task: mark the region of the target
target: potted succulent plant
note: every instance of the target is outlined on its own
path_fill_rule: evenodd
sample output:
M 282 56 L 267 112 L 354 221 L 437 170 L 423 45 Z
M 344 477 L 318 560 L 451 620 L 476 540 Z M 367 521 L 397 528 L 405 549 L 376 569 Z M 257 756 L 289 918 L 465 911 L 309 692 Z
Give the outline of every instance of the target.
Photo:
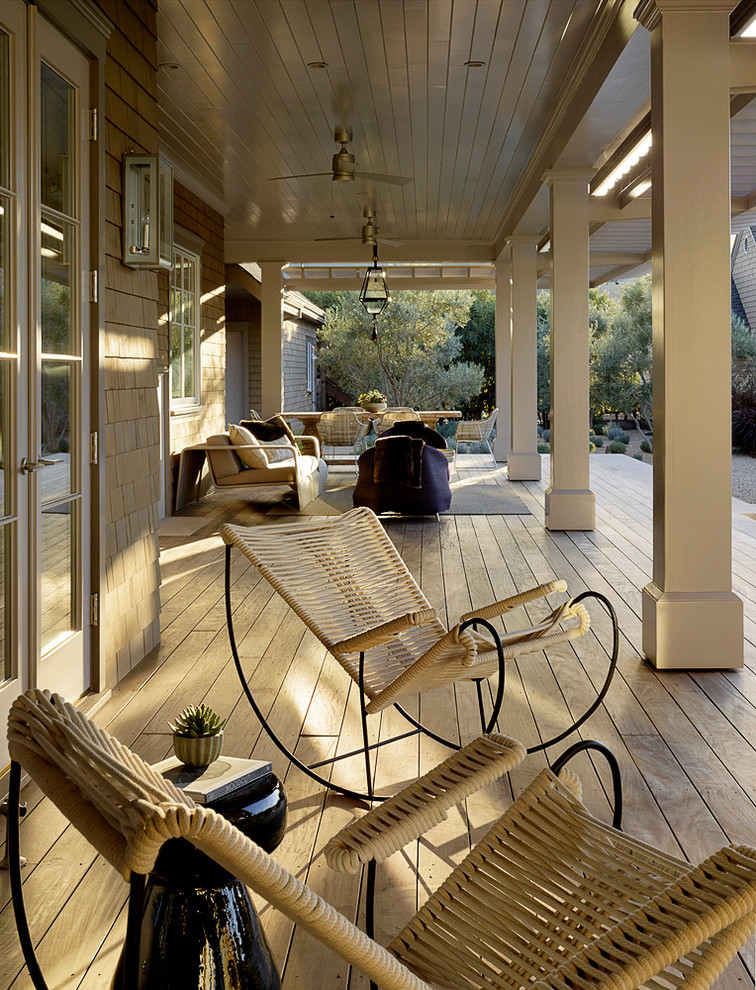
M 362 408 L 369 412 L 382 412 L 386 407 L 388 398 L 376 389 L 371 389 L 359 396 L 357 401 Z
M 174 723 L 168 723 L 173 735 L 173 745 L 175 756 L 185 764 L 191 766 L 206 766 L 215 761 L 221 755 L 223 743 L 223 730 L 226 720 L 220 718 L 214 710 L 208 706 L 202 704 L 188 706 L 179 714 Z

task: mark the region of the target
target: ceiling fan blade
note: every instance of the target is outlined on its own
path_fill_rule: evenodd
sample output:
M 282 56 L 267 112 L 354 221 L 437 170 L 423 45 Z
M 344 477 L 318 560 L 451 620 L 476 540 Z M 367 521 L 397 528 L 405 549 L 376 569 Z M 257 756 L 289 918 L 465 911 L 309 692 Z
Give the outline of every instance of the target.
M 383 236 L 379 235 L 376 239 L 379 244 L 396 247 L 403 246 L 404 242 L 394 238 L 396 237 L 391 235 L 387 236 Z
M 325 238 L 321 237 L 322 238 L 315 238 L 314 241 L 319 242 L 347 242 L 358 241 L 361 239 L 357 237 L 329 237 Z
M 364 172 L 358 169 L 354 174 L 355 178 L 371 181 L 383 182 L 398 185 L 405 185 L 413 181 L 413 178 L 393 175 L 373 173 Z
M 305 178 L 310 177 L 318 177 L 331 176 L 332 172 L 323 172 L 319 173 L 310 173 L 295 175 L 290 175 L 271 177 L 268 181 L 276 181 Z

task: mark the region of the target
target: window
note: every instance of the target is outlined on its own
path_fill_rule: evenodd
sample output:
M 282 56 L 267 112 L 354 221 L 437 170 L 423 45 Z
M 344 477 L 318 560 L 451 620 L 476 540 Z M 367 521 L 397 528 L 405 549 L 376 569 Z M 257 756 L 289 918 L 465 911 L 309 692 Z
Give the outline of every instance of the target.
M 313 342 L 307 340 L 306 345 L 306 391 L 311 394 L 315 389 L 316 368 L 316 349 Z
M 171 352 L 171 404 L 174 409 L 195 407 L 201 404 L 200 383 L 200 331 L 201 323 L 200 276 L 201 260 L 199 255 L 176 245 L 173 256 L 174 260 L 171 278 L 170 304 Z

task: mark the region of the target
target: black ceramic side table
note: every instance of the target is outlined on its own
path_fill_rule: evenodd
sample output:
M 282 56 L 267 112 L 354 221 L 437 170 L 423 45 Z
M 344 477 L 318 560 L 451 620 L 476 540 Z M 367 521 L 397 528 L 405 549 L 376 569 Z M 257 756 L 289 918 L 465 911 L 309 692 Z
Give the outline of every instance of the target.
M 280 990 L 280 980 L 262 928 L 244 884 L 184 839 L 172 839 L 165 843 L 145 886 L 140 936 L 138 990 Z M 283 839 L 286 822 L 286 796 L 282 782 L 271 772 L 263 777 L 207 804 L 270 853 Z M 113 980 L 113 990 L 125 990 L 123 954 Z

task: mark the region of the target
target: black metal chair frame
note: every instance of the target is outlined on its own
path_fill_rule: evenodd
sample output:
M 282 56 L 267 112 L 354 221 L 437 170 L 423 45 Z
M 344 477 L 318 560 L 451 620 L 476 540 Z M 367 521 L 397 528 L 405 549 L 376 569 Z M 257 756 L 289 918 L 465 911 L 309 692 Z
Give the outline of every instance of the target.
M 368 715 L 362 703 L 360 708 L 363 744 L 362 748 L 308 765 L 298 758 L 277 735 L 256 701 L 244 672 L 235 637 L 231 596 L 231 545 L 227 545 L 225 563 L 225 599 L 227 628 L 235 666 L 243 692 L 267 735 L 283 755 L 301 771 L 326 788 L 353 798 L 372 801 L 383 800 L 387 796 L 375 795 L 374 778 L 370 764 L 370 752 L 417 734 L 422 733 L 453 750 L 461 748 L 459 743 L 444 738 L 422 724 L 398 704 L 393 706 L 414 729 L 375 743 L 369 743 L 367 724 Z M 598 592 L 586 591 L 572 600 L 577 603 L 587 598 L 594 598 L 601 602 L 608 611 L 612 625 L 613 640 L 608 671 L 604 682 L 594 702 L 568 728 L 547 740 L 529 748 L 528 753 L 542 751 L 561 741 L 578 729 L 597 709 L 602 702 L 610 686 L 617 664 L 619 645 L 619 630 L 615 610 L 607 598 Z M 497 647 L 499 673 L 497 690 L 490 716 L 486 717 L 482 686 L 483 679 L 475 679 L 482 732 L 489 732 L 495 729 L 503 702 L 505 682 L 505 660 L 501 640 L 497 631 L 487 620 L 473 616 L 459 627 L 461 631 L 470 626 L 474 627 L 483 626 L 491 635 Z M 318 773 L 319 769 L 359 755 L 364 755 L 367 790 L 362 792 L 340 785 Z M 364 653 L 360 653 L 359 686 L 364 699 L 363 680 Z

